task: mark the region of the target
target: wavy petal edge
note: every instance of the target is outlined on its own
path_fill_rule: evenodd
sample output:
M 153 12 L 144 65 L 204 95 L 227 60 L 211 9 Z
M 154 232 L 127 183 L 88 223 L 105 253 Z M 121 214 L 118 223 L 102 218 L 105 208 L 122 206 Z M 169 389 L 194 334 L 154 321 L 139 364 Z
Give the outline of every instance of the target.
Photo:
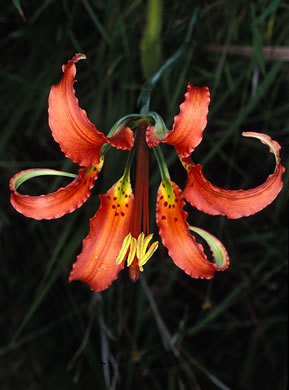
M 134 198 L 129 178 L 123 177 L 114 184 L 104 195 L 100 195 L 101 204 L 95 215 L 90 220 L 90 230 L 88 235 L 83 241 L 83 245 L 82 250 L 73 266 L 72 270 L 69 277 L 69 282 L 77 280 L 87 283 L 92 290 L 98 292 L 107 289 L 113 281 L 117 279 L 119 273 L 124 267 L 124 262 L 117 264 L 116 261 L 122 247 L 123 241 L 129 232 L 133 210 Z
M 190 155 L 195 148 L 199 145 L 202 140 L 202 135 L 207 123 L 208 108 L 210 101 L 210 93 L 208 87 L 197 88 L 190 83 L 188 83 L 184 101 L 180 106 L 180 113 L 174 118 L 173 129 L 166 133 L 166 139 L 162 142 L 165 142 L 176 147 L 176 150 L 179 155 L 184 158 Z
M 9 185 L 12 192 L 10 199 L 10 201 L 15 210 L 27 217 L 39 220 L 46 219 L 54 219 L 59 218 L 66 214 L 71 213 L 84 204 L 91 195 L 90 190 L 94 187 L 94 182 L 97 178 L 103 164 L 103 158 L 99 164 L 87 169 L 81 168 L 77 177 L 69 184 L 65 187 L 59 188 L 56 192 L 45 195 L 33 196 L 20 194 L 17 189 L 23 181 L 20 177 L 24 175 L 29 178 L 34 177 L 33 172 L 38 171 L 38 176 L 47 174 L 52 175 L 53 173 L 59 175 L 59 171 L 43 169 L 30 169 L 19 172 L 10 179 Z M 21 183 L 17 185 L 17 181 Z
M 78 53 L 62 67 L 64 75 L 58 84 L 52 86 L 50 92 L 48 101 L 49 105 L 48 113 L 49 115 L 49 125 L 54 139 L 59 145 L 65 156 L 82 166 L 87 167 L 98 164 L 101 156 L 101 149 L 104 144 L 109 143 L 113 146 L 119 149 L 130 149 L 133 145 L 133 134 L 131 130 L 127 128 L 122 129 L 119 133 L 110 138 L 106 137 L 101 131 L 99 131 L 89 119 L 85 110 L 80 108 L 78 100 L 75 94 L 74 83 L 75 83 L 76 67 L 75 65 L 79 60 L 87 58 L 84 54 Z

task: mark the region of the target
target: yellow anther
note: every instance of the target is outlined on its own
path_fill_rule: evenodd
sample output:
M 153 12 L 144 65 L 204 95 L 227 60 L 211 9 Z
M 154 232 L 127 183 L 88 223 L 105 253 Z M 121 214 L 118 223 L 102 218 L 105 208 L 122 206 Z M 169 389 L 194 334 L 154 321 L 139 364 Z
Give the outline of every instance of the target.
M 116 260 L 117 265 L 118 264 L 121 264 L 125 257 L 130 246 L 132 238 L 131 233 L 129 233 L 125 238 L 123 241 L 123 243 L 118 256 Z
M 137 245 L 136 254 L 138 259 L 139 259 L 143 256 L 144 240 L 144 233 L 142 232 L 138 237 L 137 241 Z
M 127 261 L 127 266 L 129 267 L 133 261 L 135 256 L 136 252 L 137 241 L 136 238 L 132 237 L 130 245 L 130 250 Z
M 121 264 L 127 255 L 127 266 L 129 267 L 132 263 L 136 255 L 138 261 L 138 265 L 141 272 L 143 271 L 143 265 L 147 263 L 148 261 L 153 255 L 157 249 L 159 244 L 156 240 L 148 249 L 148 246 L 152 239 L 153 234 L 149 234 L 146 238 L 143 232 L 139 234 L 138 238 L 132 237 L 130 232 L 124 239 L 120 251 L 116 260 L 116 264 Z
M 143 264 L 144 266 L 153 255 L 157 249 L 159 243 L 156 241 L 150 246 L 148 250 L 143 257 L 139 260 L 138 265 L 139 263 L 140 271 L 142 267 L 143 269 Z
M 141 260 L 141 259 L 145 254 L 147 250 L 147 248 L 149 244 L 153 237 L 153 234 L 150 234 L 145 238 L 143 248 L 143 252 L 141 258 L 138 259 Z

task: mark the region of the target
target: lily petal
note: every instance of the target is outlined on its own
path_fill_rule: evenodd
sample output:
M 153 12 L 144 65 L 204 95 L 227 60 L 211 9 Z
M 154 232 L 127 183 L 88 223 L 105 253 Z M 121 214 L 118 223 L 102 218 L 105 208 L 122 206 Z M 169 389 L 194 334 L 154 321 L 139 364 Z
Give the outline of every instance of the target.
M 149 148 L 152 148 L 152 146 L 156 146 L 161 142 L 166 142 L 166 134 L 168 131 L 164 122 L 162 118 L 157 113 L 153 112 L 150 113 L 154 121 L 154 125 L 148 125 L 147 129 L 146 130 L 146 141 Z
M 134 134 L 132 130 L 128 127 L 124 127 L 118 132 L 113 136 L 108 138 L 108 140 L 112 146 L 118 149 L 125 149 L 129 150 L 133 147 L 134 143 Z
M 83 205 L 91 195 L 90 190 L 94 186 L 94 182 L 97 178 L 98 174 L 102 167 L 103 163 L 103 158 L 99 164 L 87 169 L 80 169 L 77 178 L 67 186 L 59 189 L 55 192 L 47 195 L 33 196 L 19 194 L 16 189 L 15 184 L 21 175 L 25 175 L 30 172 L 34 171 L 34 169 L 22 171 L 13 176 L 10 181 L 10 188 L 12 192 L 10 200 L 13 207 L 20 213 L 27 217 L 33 218 L 38 220 L 59 218 L 68 213 L 72 212 Z M 38 171 L 44 171 L 48 171 L 44 169 Z
M 155 127 L 151 125 L 149 125 L 147 126 L 146 135 L 146 141 L 149 148 L 152 148 L 153 146 L 157 146 L 160 144 L 161 140 L 158 136 L 157 132 Z
M 194 237 L 189 232 L 189 226 L 186 220 L 187 214 L 183 209 L 184 202 L 181 190 L 175 183 L 170 180 L 163 180 L 159 188 L 158 193 L 157 202 L 156 221 L 159 228 L 159 233 L 162 239 L 163 245 L 167 247 L 169 255 L 177 266 L 185 271 L 189 275 L 194 278 L 204 278 L 209 279 L 213 277 L 215 271 L 225 269 L 224 263 L 219 269 L 216 264 L 209 261 L 201 244 L 197 243 Z M 225 263 L 227 267 L 228 262 Z
M 90 122 L 85 111 L 79 107 L 78 100 L 75 95 L 75 91 L 73 85 L 75 81 L 76 69 L 75 63 L 82 59 L 86 59 L 85 55 L 79 53 L 74 56 L 63 68 L 64 75 L 59 84 L 52 86 L 49 97 L 49 124 L 54 138 L 59 144 L 64 154 L 75 162 L 83 166 L 88 167 L 98 163 L 100 158 L 100 152 L 102 145 L 111 141 L 112 145 L 118 148 L 125 149 L 130 149 L 132 135 L 126 129 L 110 139 L 106 137 L 103 133 L 96 129 L 94 125 Z
M 185 199 L 193 206 L 206 213 L 213 215 L 224 215 L 232 219 L 248 216 L 256 213 L 268 206 L 277 196 L 283 187 L 282 176 L 285 170 L 280 161 L 280 146 L 277 142 L 272 140 L 269 136 L 261 133 L 247 132 L 243 136 L 258 138 L 263 143 L 269 146 L 270 152 L 274 154 L 276 159 L 276 165 L 275 172 L 268 176 L 267 180 L 261 185 L 249 190 L 226 190 L 213 185 L 204 177 L 201 165 L 196 165 L 191 162 L 190 158 L 182 159 L 181 160 L 187 172 L 188 178 L 184 193 Z
M 165 142 L 176 147 L 176 150 L 182 158 L 190 155 L 194 149 L 198 146 L 202 139 L 202 133 L 206 126 L 207 122 L 208 107 L 210 102 L 210 95 L 208 87 L 198 88 L 193 86 L 189 83 L 187 87 L 187 91 L 185 95 L 185 101 L 180 106 L 180 112 L 174 119 L 173 129 L 167 133 Z
M 90 221 L 90 232 L 83 242 L 83 248 L 81 253 L 74 264 L 68 281 L 80 280 L 88 284 L 92 290 L 98 292 L 106 289 L 116 279 L 118 274 L 124 268 L 124 261 L 120 264 L 115 264 L 122 246 L 123 241 L 129 233 L 133 211 L 133 205 L 134 199 L 130 181 L 127 177 L 123 177 L 111 187 L 106 194 L 100 196 L 101 204 L 96 214 Z

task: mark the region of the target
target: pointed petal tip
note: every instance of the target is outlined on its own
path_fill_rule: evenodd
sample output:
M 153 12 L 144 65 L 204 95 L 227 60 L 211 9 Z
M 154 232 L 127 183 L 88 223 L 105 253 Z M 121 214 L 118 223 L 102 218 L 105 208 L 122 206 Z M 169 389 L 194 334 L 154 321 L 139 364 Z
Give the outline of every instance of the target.
M 85 54 L 81 53 L 76 53 L 72 59 L 73 62 L 78 62 L 80 60 L 85 59 L 87 58 Z
M 101 131 L 99 131 L 89 119 L 85 110 L 80 107 L 75 92 L 74 86 L 76 71 L 75 63 L 82 59 L 86 58 L 85 54 L 77 53 L 73 58 L 68 61 L 66 65 L 62 65 L 64 74 L 61 80 L 58 84 L 51 87 L 49 98 L 49 106 L 48 113 L 49 125 L 54 139 L 59 145 L 65 156 L 82 166 L 88 167 L 98 163 L 100 159 L 102 146 L 106 143 L 111 143 L 111 145 L 119 149 L 131 149 L 133 145 L 133 133 L 131 129 L 125 128 L 114 136 L 110 138 L 106 137 Z
M 214 263 L 218 271 L 223 271 L 227 269 L 229 267 L 230 261 L 228 253 L 226 249 L 220 240 L 219 240 L 213 235 L 203 229 L 191 226 L 189 226 L 189 230 L 190 230 L 196 233 L 200 236 L 206 241 L 210 248 L 211 252 L 213 256 Z
M 81 53 L 76 53 L 72 58 L 68 60 L 67 64 L 65 64 L 61 67 L 64 73 L 67 67 L 68 66 L 69 66 L 73 65 L 81 60 L 85 59 L 87 58 L 85 54 Z
M 255 138 L 259 140 L 261 142 L 269 147 L 270 152 L 274 154 L 276 162 L 276 170 L 279 163 L 281 146 L 277 141 L 272 140 L 272 138 L 268 135 L 263 133 L 253 132 L 242 132 L 242 136 L 250 138 Z
M 73 161 L 84 167 L 88 167 L 99 162 L 102 145 L 108 142 L 107 137 L 95 127 L 93 123 L 88 119 L 86 111 L 80 108 L 78 100 L 75 95 L 75 91 L 73 86 L 75 81 L 76 69 L 75 63 L 84 58 L 84 54 L 78 53 L 62 67 L 64 74 L 59 83 L 51 87 L 48 101 L 49 105 L 48 112 L 49 125 L 54 139 L 59 145 L 64 154 Z

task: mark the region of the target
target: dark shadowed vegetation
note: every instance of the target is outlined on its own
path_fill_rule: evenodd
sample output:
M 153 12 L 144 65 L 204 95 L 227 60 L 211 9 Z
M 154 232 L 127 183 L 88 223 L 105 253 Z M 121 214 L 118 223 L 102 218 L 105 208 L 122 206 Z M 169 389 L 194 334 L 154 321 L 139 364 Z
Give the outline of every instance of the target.
M 144 81 L 140 47 L 146 24 L 146 2 L 138 0 L 23 0 L 2 2 L 0 17 L 1 38 L 0 99 L 1 124 L 0 151 L 1 190 L 0 221 L 1 263 L 0 303 L 1 307 L 0 389 L 45 389 L 234 390 L 285 390 L 287 377 L 287 209 L 288 199 L 287 184 L 279 196 L 268 208 L 253 216 L 237 220 L 229 220 L 224 217 L 206 215 L 188 206 L 190 223 L 208 230 L 222 240 L 230 255 L 231 265 L 227 271 L 217 273 L 211 281 L 192 279 L 174 265 L 163 245 L 146 266 L 140 281 L 132 285 L 125 269 L 108 290 L 102 293 L 94 293 L 82 282 L 67 283 L 68 275 L 89 229 L 89 221 L 99 206 L 98 194 L 105 192 L 122 174 L 128 152 L 110 151 L 88 202 L 78 210 L 57 220 L 35 221 L 18 214 L 10 205 L 9 178 L 22 169 L 47 167 L 77 173 L 77 166 L 65 157 L 53 139 L 47 121 L 47 100 L 51 85 L 60 81 L 62 65 L 77 52 L 85 53 L 88 60 L 79 62 L 76 89 L 81 107 L 85 108 L 91 121 L 106 134 L 119 118 L 139 110 L 137 99 Z M 175 60 L 161 76 L 152 93 L 151 109 L 161 114 L 169 129 L 182 101 L 188 81 L 199 87 L 207 85 L 211 92 L 210 112 L 203 141 L 193 154 L 194 161 L 202 164 L 206 175 L 214 184 L 228 188 L 250 188 L 262 183 L 274 169 L 274 157 L 259 141 L 241 137 L 241 131 L 257 131 L 267 133 L 281 144 L 283 164 L 288 164 L 289 110 L 289 4 L 281 0 L 259 0 L 254 2 L 222 0 L 173 1 L 165 0 L 160 20 L 157 69 L 169 59 Z M 37 178 L 23 185 L 23 193 L 35 194 L 48 193 L 67 183 L 69 179 Z M 150 191 L 150 228 L 157 233 L 155 222 L 155 200 L 160 176 L 152 153 Z M 186 177 L 173 149 L 165 144 L 163 148 L 172 177 L 184 188 Z

